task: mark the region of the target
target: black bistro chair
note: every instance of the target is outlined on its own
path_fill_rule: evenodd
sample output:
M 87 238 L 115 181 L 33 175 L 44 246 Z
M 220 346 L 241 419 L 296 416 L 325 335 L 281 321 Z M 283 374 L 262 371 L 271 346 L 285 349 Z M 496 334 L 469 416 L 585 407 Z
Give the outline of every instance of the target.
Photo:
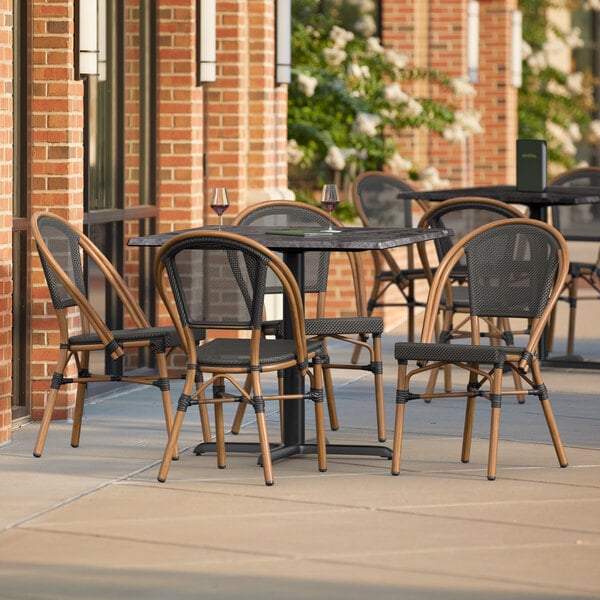
M 549 396 L 537 357 L 537 347 L 543 330 L 560 294 L 568 273 L 568 253 L 565 240 L 556 229 L 537 220 L 515 218 L 498 221 L 482 226 L 461 239 L 444 257 L 437 270 L 430 290 L 420 343 L 398 342 L 395 346 L 395 357 L 398 363 L 395 425 L 391 474 L 399 475 L 406 402 L 420 398 L 467 397 L 461 460 L 469 462 L 476 400 L 482 398 L 489 402 L 491 409 L 487 478 L 495 480 L 502 398 L 506 395 L 531 394 L 539 398 L 560 466 L 567 467 L 567 460 L 550 404 Z M 433 342 L 435 323 L 444 295 L 452 295 L 451 274 L 461 262 L 465 262 L 469 285 L 471 330 L 473 334 L 471 343 L 449 344 Z M 479 344 L 478 323 L 483 318 L 524 318 L 531 323 L 527 343 L 522 347 Z M 412 387 L 413 376 L 451 364 L 469 373 L 468 385 L 461 389 L 420 393 Z M 519 380 L 528 383 L 529 389 L 503 390 L 502 377 L 505 367 L 515 372 Z M 413 360 L 417 365 L 409 368 Z
M 305 319 L 305 330 L 308 337 L 321 339 L 323 343 L 323 373 L 331 430 L 337 430 L 339 426 L 331 370 L 336 369 L 363 370 L 373 373 L 377 424 L 379 441 L 386 441 L 386 429 L 384 409 L 383 366 L 381 340 L 383 329 L 383 318 L 366 315 L 365 293 L 362 262 L 358 253 L 346 253 L 353 283 L 354 298 L 348 300 L 348 312 L 354 311 L 354 316 L 342 317 L 327 316 L 327 294 L 331 252 L 306 252 L 304 260 L 304 293 L 306 299 L 313 298 L 310 303 L 312 316 Z M 329 225 L 329 215 L 319 208 L 305 203 L 293 201 L 275 200 L 250 206 L 235 217 L 233 225 L 248 226 L 326 229 Z M 365 349 L 368 353 L 368 361 L 358 365 L 354 360 L 331 362 L 327 347 L 327 339 L 345 342 L 351 348 Z M 266 334 L 281 335 L 281 322 L 266 323 L 264 330 Z M 239 431 L 245 406 L 241 404 L 232 427 L 233 432 Z M 279 286 L 275 282 L 269 286 L 268 293 L 280 293 Z M 337 229 L 344 225 L 334 218 L 333 223 Z
M 322 340 L 306 338 L 304 330 L 304 315 L 300 291 L 292 273 L 278 256 L 249 238 L 223 231 L 180 233 L 162 246 L 155 260 L 155 282 L 181 338 L 187 355 L 186 377 L 158 476 L 158 481 L 165 482 L 187 409 L 191 405 L 214 405 L 217 458 L 219 468 L 226 467 L 223 415 L 223 403 L 234 402 L 252 405 L 255 413 L 265 484 L 274 484 L 264 402 L 272 400 L 310 400 L 314 402 L 319 470 L 326 470 L 321 357 Z M 265 294 L 271 277 L 276 279 L 288 304 L 293 325 L 294 339 L 266 339 L 262 332 Z M 264 393 L 263 374 L 284 369 L 296 369 L 301 376 L 310 378 L 309 392 L 300 394 Z M 195 342 L 195 331 L 204 332 L 207 341 L 197 347 Z M 197 372 L 203 377 L 198 383 Z
M 86 391 L 89 383 L 102 382 L 120 382 L 151 385 L 159 389 L 161 393 L 167 434 L 173 423 L 170 389 L 166 358 L 168 353 L 182 344 L 175 327 L 153 327 L 132 295 L 130 289 L 111 263 L 94 244 L 91 240 L 65 219 L 48 212 L 37 212 L 32 217 L 32 231 L 59 325 L 59 338 L 58 357 L 33 454 L 37 457 L 41 456 L 59 392 L 62 388 L 71 384 L 77 385 L 71 440 L 72 447 L 79 446 Z M 96 267 L 97 277 L 102 276 L 107 287 L 112 290 L 122 309 L 127 329 L 111 330 L 89 297 L 85 268 Z M 128 373 L 116 374 L 121 368 L 113 368 L 133 354 L 138 367 L 140 350 L 148 350 L 155 357 L 158 373 L 153 368 L 150 374 Z M 107 369 L 98 374 L 90 371 L 90 354 L 96 352 L 107 359 L 99 361 Z M 173 448 L 175 457 L 178 449 Z M 199 342 L 200 334 L 194 341 Z M 210 433 L 203 428 L 206 436 Z

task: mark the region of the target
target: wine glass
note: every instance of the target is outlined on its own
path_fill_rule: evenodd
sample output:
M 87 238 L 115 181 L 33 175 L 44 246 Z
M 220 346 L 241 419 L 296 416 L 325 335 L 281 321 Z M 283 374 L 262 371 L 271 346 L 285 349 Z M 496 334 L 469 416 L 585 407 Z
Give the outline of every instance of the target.
M 329 228 L 322 231 L 329 233 L 336 233 L 340 231 L 332 228 L 332 212 L 339 203 L 339 199 L 337 187 L 335 184 L 324 184 L 322 191 L 321 203 L 329 213 Z
M 221 230 L 222 224 L 223 214 L 229 206 L 229 200 L 228 196 L 227 189 L 222 187 L 218 187 L 213 189 L 210 202 L 210 206 L 213 211 L 218 215 L 219 219 L 219 230 Z

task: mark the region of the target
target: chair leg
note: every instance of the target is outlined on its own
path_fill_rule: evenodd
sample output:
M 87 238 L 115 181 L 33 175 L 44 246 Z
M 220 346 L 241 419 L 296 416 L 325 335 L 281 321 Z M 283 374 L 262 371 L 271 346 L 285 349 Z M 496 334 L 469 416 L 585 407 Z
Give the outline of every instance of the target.
M 262 459 L 264 476 L 266 485 L 270 486 L 274 484 L 270 449 L 267 432 L 267 428 L 263 402 L 261 408 L 255 404 L 255 410 L 258 433 Z
M 400 474 L 401 455 L 406 397 L 408 391 L 407 366 L 407 362 L 399 362 L 398 367 L 396 397 L 396 407 L 394 428 L 392 457 L 391 474 L 396 476 Z
M 487 476 L 488 480 L 495 480 L 496 474 L 500 418 L 501 402 L 502 380 L 503 366 L 495 367 L 492 378 L 490 395 L 491 405 L 490 430 L 489 439 L 488 468 Z
M 84 381 L 77 384 L 76 398 L 73 418 L 73 422 L 71 436 L 71 446 L 75 448 L 79 447 L 84 408 L 85 397 L 87 390 L 87 385 Z
M 325 472 L 327 468 L 326 443 L 324 421 L 323 394 L 322 395 L 324 377 L 325 373 L 322 366 L 321 358 L 317 356 L 313 361 L 313 378 L 311 382 L 311 387 L 319 392 L 319 396 L 314 402 L 316 431 L 317 445 L 318 468 L 320 472 Z
M 46 402 L 42 419 L 34 447 L 33 456 L 37 457 L 41 457 L 44 447 L 47 435 L 52 418 L 56 402 L 61 385 L 61 381 L 69 359 L 69 355 L 67 350 L 63 349 L 59 353 L 54 373 L 52 379 L 50 392 Z
M 327 404 L 330 426 L 330 430 L 335 431 L 339 429 L 339 424 L 333 384 L 333 380 L 331 374 L 331 369 L 326 367 L 322 369 L 323 373 L 323 379 Z
M 568 466 L 568 461 L 561 439 L 560 435 L 551 406 L 547 391 L 541 377 L 541 373 L 538 361 L 532 362 L 532 372 L 535 384 L 535 388 L 541 390 L 540 401 L 545 418 L 560 466 L 564 468 Z
M 569 295 L 568 299 L 569 305 L 569 316 L 567 342 L 567 355 L 569 356 L 573 355 L 574 351 L 575 333 L 576 315 L 578 296 L 577 283 L 579 279 L 575 278 L 571 280 L 569 287 Z
M 373 366 L 375 391 L 376 413 L 377 418 L 378 440 L 385 443 L 387 435 L 386 428 L 384 395 L 383 368 L 381 338 L 379 335 L 373 335 Z
M 226 469 L 226 458 L 225 443 L 224 428 L 223 405 L 220 401 L 214 404 L 215 422 L 215 433 L 217 457 L 217 467 L 221 469 Z
M 465 414 L 462 449 L 461 454 L 461 462 L 466 463 L 470 462 L 470 457 L 473 432 L 473 426 L 476 403 L 476 398 L 471 396 L 467 398 L 467 402 Z
M 178 445 L 178 440 L 179 436 L 185 416 L 186 410 L 177 409 L 172 427 L 171 429 L 157 478 L 160 483 L 165 482 L 167 477 L 171 461 Z

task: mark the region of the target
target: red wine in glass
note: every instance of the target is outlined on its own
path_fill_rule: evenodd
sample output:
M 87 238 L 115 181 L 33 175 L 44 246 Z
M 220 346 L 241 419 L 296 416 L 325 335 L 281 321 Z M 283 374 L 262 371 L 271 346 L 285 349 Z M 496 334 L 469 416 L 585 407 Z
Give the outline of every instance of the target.
M 218 215 L 219 219 L 219 229 L 221 231 L 223 214 L 229 206 L 229 201 L 228 194 L 226 188 L 215 188 L 212 192 L 211 197 L 210 206 L 213 211 Z
M 339 231 L 332 228 L 332 212 L 339 203 L 339 197 L 336 184 L 326 184 L 323 186 L 321 203 L 329 213 L 329 228 L 322 231 L 329 233 L 335 233 Z

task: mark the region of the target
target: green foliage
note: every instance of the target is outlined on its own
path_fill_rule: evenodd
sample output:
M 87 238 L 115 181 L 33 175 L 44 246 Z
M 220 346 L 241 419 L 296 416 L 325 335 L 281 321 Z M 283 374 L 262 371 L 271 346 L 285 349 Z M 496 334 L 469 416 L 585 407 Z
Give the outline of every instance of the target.
M 577 147 L 590 141 L 590 132 L 595 106 L 593 98 L 593 75 L 590 70 L 582 71 L 573 70 L 573 56 L 583 44 L 578 31 L 562 22 L 555 23 L 548 18 L 548 10 L 554 8 L 573 9 L 576 3 L 558 0 L 519 0 L 519 7 L 523 15 L 523 82 L 519 92 L 518 110 L 519 128 L 519 138 L 547 139 L 549 168 L 551 175 L 578 165 Z
M 395 159 L 400 159 L 397 141 L 398 133 L 408 128 L 423 128 L 444 135 L 451 125 L 457 127 L 455 106 L 434 101 L 426 97 L 412 97 L 401 87 L 404 82 L 428 79 L 447 91 L 450 98 L 458 97 L 456 82 L 441 72 L 409 65 L 406 57 L 382 47 L 379 41 L 368 28 L 371 15 L 361 13 L 360 2 L 294 0 L 292 4 L 292 78 L 288 98 L 288 128 L 290 175 L 291 184 L 301 189 L 302 174 L 307 175 L 316 187 L 326 182 L 352 179 L 358 172 L 381 169 Z M 418 178 L 417 169 L 404 159 L 409 177 Z M 468 84 L 463 84 L 462 91 L 473 92 Z

